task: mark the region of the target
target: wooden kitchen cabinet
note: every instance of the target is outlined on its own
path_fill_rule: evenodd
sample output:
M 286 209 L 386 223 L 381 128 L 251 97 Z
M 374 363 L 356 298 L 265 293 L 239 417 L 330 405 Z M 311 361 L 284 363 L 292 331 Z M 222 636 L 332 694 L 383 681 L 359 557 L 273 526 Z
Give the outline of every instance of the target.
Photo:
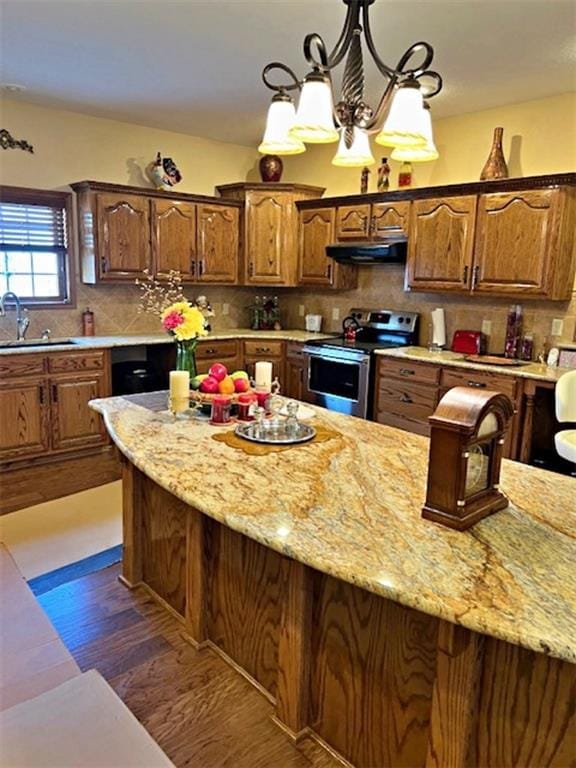
M 148 200 L 142 196 L 118 194 L 97 194 L 96 199 L 97 223 L 99 254 L 97 259 L 99 280 L 104 281 L 132 281 L 136 278 L 144 276 L 144 270 L 150 267 L 151 260 L 150 245 L 150 217 Z
M 304 345 L 296 342 L 287 342 L 286 347 L 284 376 L 283 389 L 283 394 L 290 398 L 301 400 L 305 400 L 305 379 L 306 367 L 303 349 Z
M 41 455 L 50 449 L 50 419 L 49 400 L 47 384 L 44 378 L 32 376 L 28 378 L 3 379 L 0 385 L 0 461 L 4 461 Z
M 388 203 L 363 204 L 352 206 L 341 206 L 337 207 L 336 224 L 336 240 L 340 242 L 351 241 L 375 241 L 384 240 L 387 227 L 401 227 L 408 235 L 410 202 L 405 200 Z
M 77 195 L 80 254 L 83 282 L 93 284 L 101 282 L 125 282 L 144 277 L 144 270 L 160 280 L 166 279 L 171 270 L 180 271 L 184 283 L 233 284 L 238 283 L 239 239 L 239 214 L 241 204 L 204 196 L 162 192 L 118 185 L 85 181 L 70 185 Z
M 196 224 L 196 205 L 179 201 L 154 199 L 150 201 L 151 209 L 152 243 L 153 270 L 158 278 L 167 278 L 171 270 L 180 272 L 183 281 L 191 281 L 195 278 L 197 253 Z
M 339 289 L 353 288 L 357 287 L 358 279 L 357 267 L 349 265 L 340 265 L 326 255 L 326 246 L 335 242 L 335 230 L 336 212 L 334 208 L 321 208 L 313 209 L 307 208 L 300 211 L 299 244 L 298 284 Z
M 89 400 L 110 395 L 110 365 L 108 352 L 95 350 L 88 352 L 62 352 L 7 356 L 0 357 L 0 371 L 2 375 L 0 386 L 0 462 L 39 458 L 67 451 L 80 451 L 106 445 L 109 441 L 101 419 L 88 405 Z
M 430 435 L 428 418 L 435 410 L 439 397 L 438 383 L 440 378 L 440 370 L 438 366 L 393 358 L 379 356 L 376 373 L 373 417 L 376 422 L 423 435 Z
M 213 341 L 209 339 L 199 343 L 196 353 L 197 374 L 202 374 L 207 373 L 209 369 L 214 363 L 219 362 L 225 365 L 230 373 L 235 371 L 241 369 L 242 365 L 239 354 L 238 342 L 235 340 L 217 340 Z
M 273 372 L 272 377 L 278 379 L 282 387 L 284 387 L 284 342 L 273 340 L 258 339 L 254 340 L 250 339 L 243 342 L 243 369 L 246 370 L 250 377 L 254 379 L 255 373 L 255 363 L 261 360 L 271 361 L 273 365 Z
M 476 196 L 468 196 L 424 199 L 412 201 L 405 283 L 408 290 L 462 292 L 471 288 L 476 206 Z
M 400 227 L 407 235 L 409 232 L 410 201 L 398 201 L 387 203 L 376 203 L 372 205 L 371 224 L 371 238 L 376 241 L 384 239 L 387 227 Z
M 555 188 L 510 193 L 483 194 L 479 197 L 476 230 L 472 287 L 474 293 L 532 296 L 556 299 L 570 299 L 573 284 L 571 266 L 575 222 L 573 194 L 566 190 Z
M 351 240 L 354 241 L 361 241 L 369 238 L 370 234 L 371 214 L 371 205 L 344 206 L 338 207 L 336 218 L 336 240 L 341 241 Z
M 218 192 L 224 198 L 242 202 L 244 206 L 241 230 L 242 251 L 241 256 L 241 282 L 246 285 L 263 286 L 295 286 L 297 282 L 298 268 L 298 215 L 295 205 L 296 201 L 318 198 L 324 193 L 324 188 L 293 184 L 269 183 L 236 183 L 217 187 Z
M 88 374 L 67 376 L 51 379 L 50 386 L 52 445 L 53 450 L 60 450 L 102 445 L 107 442 L 106 432 L 102 418 L 87 405 L 90 400 L 106 396 L 105 373 L 101 371 Z
M 196 278 L 199 283 L 221 283 L 232 284 L 237 283 L 238 277 L 239 225 L 239 209 L 230 206 L 202 204 L 198 206 L 198 265 L 196 271 Z

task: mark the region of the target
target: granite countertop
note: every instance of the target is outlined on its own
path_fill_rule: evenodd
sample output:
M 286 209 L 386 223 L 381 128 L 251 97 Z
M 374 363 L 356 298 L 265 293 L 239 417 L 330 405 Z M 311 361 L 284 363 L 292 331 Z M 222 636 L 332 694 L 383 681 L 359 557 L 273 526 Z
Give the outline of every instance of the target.
M 506 366 L 492 365 L 467 361 L 464 355 L 447 350 L 441 351 L 431 351 L 424 347 L 411 346 L 407 347 L 377 350 L 375 354 L 384 356 L 435 364 L 457 367 L 495 373 L 510 376 L 555 382 L 570 369 L 565 368 L 551 367 L 534 362 L 516 366 Z
M 504 460 L 501 487 L 510 499 L 510 506 L 465 532 L 457 532 L 422 519 L 428 459 L 428 438 L 317 408 L 315 418 L 342 435 L 336 439 L 292 448 L 286 452 L 252 457 L 210 438 L 218 429 L 198 420 L 175 422 L 169 414 L 152 411 L 154 396 L 138 396 L 146 408 L 122 397 L 92 401 L 92 407 L 104 415 L 106 425 L 116 445 L 134 465 L 169 492 L 218 521 L 283 554 L 319 570 L 410 607 L 515 644 L 576 663 L 576 602 L 572 585 L 576 553 L 575 480 L 564 476 Z
M 120 347 L 174 343 L 173 339 L 165 333 L 157 334 L 135 334 L 83 337 L 69 337 L 70 343 L 59 344 L 54 340 L 49 344 L 40 342 L 36 345 L 28 345 L 20 347 L 0 347 L 0 355 L 28 354 L 43 351 L 59 352 L 64 351 L 74 351 L 80 349 L 103 349 Z M 206 342 L 242 338 L 251 339 L 292 341 L 304 343 L 313 339 L 329 338 L 335 334 L 313 333 L 301 330 L 261 331 L 240 328 L 212 332 L 201 340 Z

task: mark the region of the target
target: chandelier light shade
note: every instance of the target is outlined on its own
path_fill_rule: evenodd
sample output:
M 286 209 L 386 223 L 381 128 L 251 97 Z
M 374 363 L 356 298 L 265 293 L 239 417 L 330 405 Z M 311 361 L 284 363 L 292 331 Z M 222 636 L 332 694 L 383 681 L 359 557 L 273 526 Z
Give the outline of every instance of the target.
M 342 127 L 340 141 L 337 153 L 333 159 L 332 164 L 339 167 L 364 167 L 372 165 L 376 162 L 372 153 L 368 134 L 360 128 L 353 127 L 353 140 L 350 147 L 346 147 L 346 129 Z
M 420 148 L 430 160 L 436 151 L 433 143 L 430 118 L 423 108 L 423 99 L 430 99 L 442 90 L 442 77 L 430 68 L 434 55 L 433 47 L 427 42 L 417 42 L 408 48 L 393 68 L 379 57 L 372 35 L 370 24 L 370 8 L 377 0 L 343 0 L 347 10 L 343 28 L 335 47 L 329 52 L 322 38 L 316 33 L 307 35 L 304 41 L 304 56 L 312 71 L 301 81 L 291 68 L 280 62 L 272 62 L 263 69 L 262 78 L 266 86 L 275 93 L 268 117 L 264 139 L 258 151 L 280 155 L 301 153 L 304 144 L 327 143 L 340 141 L 334 164 L 340 166 L 370 165 L 374 161 L 369 144 L 369 135 L 376 134 L 376 143 L 404 150 Z M 371 58 L 384 80 L 384 86 L 378 103 L 374 108 L 364 100 L 364 76 L 363 45 L 367 48 Z M 295 91 L 301 92 L 292 126 L 287 133 L 288 111 L 293 102 L 290 94 Z M 332 73 L 344 61 L 340 98 L 335 95 Z M 272 74 L 282 72 L 284 83 L 271 80 Z
M 289 96 L 275 96 L 269 108 L 263 140 L 258 149 L 262 154 L 293 155 L 305 152 L 305 145 L 290 133 L 294 123 L 296 113 L 293 101 Z
M 310 75 L 305 79 L 302 89 L 294 123 L 291 132 L 292 136 L 302 142 L 323 144 L 338 141 L 338 132 L 334 124 L 333 111 L 332 90 L 328 79 L 314 75 Z
M 407 147 L 395 147 L 391 154 L 391 158 L 400 162 L 426 162 L 435 160 L 440 156 L 434 142 L 431 117 L 430 108 L 428 104 L 424 103 L 423 112 L 423 126 L 426 142 L 423 146 Z
M 388 116 L 381 131 L 376 135 L 375 140 L 379 145 L 394 147 L 411 147 L 424 146 L 426 142 L 424 119 L 423 99 L 418 84 L 412 85 L 412 83 L 399 87 L 394 96 Z

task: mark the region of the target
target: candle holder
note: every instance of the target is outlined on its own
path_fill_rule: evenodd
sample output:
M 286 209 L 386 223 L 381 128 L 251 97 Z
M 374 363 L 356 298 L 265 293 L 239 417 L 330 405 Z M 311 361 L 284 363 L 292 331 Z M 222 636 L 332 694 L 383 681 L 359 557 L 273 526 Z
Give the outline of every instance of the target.
M 167 399 L 167 407 L 175 421 L 189 420 L 194 416 L 200 407 L 200 403 L 191 403 L 189 397 L 174 397 L 168 394 Z

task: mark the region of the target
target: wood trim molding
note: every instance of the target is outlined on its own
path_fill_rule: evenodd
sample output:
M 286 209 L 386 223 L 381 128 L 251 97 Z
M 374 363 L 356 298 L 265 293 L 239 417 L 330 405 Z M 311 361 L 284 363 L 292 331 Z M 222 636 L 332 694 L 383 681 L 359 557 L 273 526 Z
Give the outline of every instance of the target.
M 69 184 L 75 193 L 88 192 L 105 192 L 105 193 L 138 195 L 142 197 L 149 197 L 192 202 L 204 202 L 216 205 L 223 205 L 241 208 L 243 203 L 216 197 L 171 191 L 167 192 L 150 188 L 140 187 L 103 182 L 85 180 Z
M 408 201 L 428 198 L 456 196 L 476 194 L 520 191 L 560 186 L 576 186 L 576 173 L 562 173 L 549 175 L 513 178 L 501 180 L 464 183 L 432 187 L 414 188 L 383 193 L 374 193 L 363 195 L 354 195 L 324 198 L 315 200 L 307 200 L 297 201 L 296 205 L 299 210 L 311 208 L 323 208 L 344 205 L 352 205 L 382 203 L 404 200 Z

